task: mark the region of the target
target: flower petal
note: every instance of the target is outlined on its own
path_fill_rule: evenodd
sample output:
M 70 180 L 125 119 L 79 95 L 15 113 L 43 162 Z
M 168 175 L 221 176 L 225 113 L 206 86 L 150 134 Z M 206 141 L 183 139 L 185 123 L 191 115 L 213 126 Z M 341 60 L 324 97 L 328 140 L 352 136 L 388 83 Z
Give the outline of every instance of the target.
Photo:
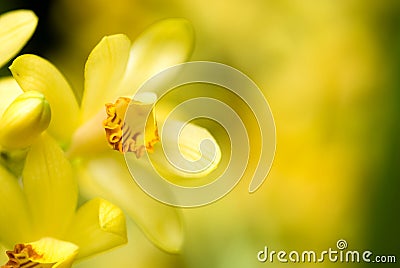
M 77 247 L 70 243 L 57 240 L 50 238 L 45 238 L 38 241 L 32 243 L 22 244 L 20 243 L 15 245 L 13 250 L 7 250 L 6 254 L 9 259 L 1 268 L 18 267 L 34 267 L 43 268 L 60 267 L 60 263 L 64 267 L 71 267 L 73 259 L 69 258 L 68 256 L 71 250 L 77 251 Z M 66 258 L 70 261 L 66 264 L 64 260 Z M 67 256 L 63 256 L 64 254 L 68 254 Z
M 70 159 L 77 156 L 84 156 L 95 155 L 110 150 L 110 148 L 107 142 L 104 129 L 102 123 L 106 115 L 105 111 L 99 111 L 97 114 L 82 124 L 74 133 L 71 140 L 70 147 L 68 148 L 67 155 Z
M 183 239 L 183 233 L 181 220 L 177 209 L 167 206 L 156 201 L 144 193 L 134 182 L 125 164 L 122 155 L 118 152 L 114 151 L 107 155 L 99 156 L 89 161 L 83 162 L 78 165 L 79 183 L 83 195 L 87 197 L 99 196 L 108 200 L 121 207 L 137 224 L 154 244 L 164 250 L 175 253 L 179 251 L 182 245 Z
M 75 212 L 77 202 L 78 192 L 77 183 L 73 175 L 71 167 L 63 152 L 56 142 L 49 136 L 44 134 L 32 145 L 30 151 L 28 152 L 23 173 L 23 178 L 24 188 L 28 203 L 32 216 L 32 220 L 35 230 L 35 234 L 39 237 L 46 235 L 61 239 L 71 221 Z
M 28 10 L 18 10 L 14 11 L 8 12 L 0 16 L 0 66 L 2 66 L 14 56 L 26 43 L 29 39 L 33 33 L 37 25 L 38 20 L 36 16 L 32 11 Z
M 190 23 L 186 19 L 175 18 L 163 20 L 151 26 L 138 37 L 132 46 L 130 53 L 129 60 L 123 81 L 118 92 L 115 92 L 114 98 L 121 96 L 126 96 L 131 97 L 137 90 L 142 83 L 162 70 L 173 65 L 186 61 L 192 53 L 194 42 L 194 33 Z
M 70 86 L 64 77 L 55 66 L 43 58 L 33 55 L 23 55 L 15 59 L 10 68 L 11 72 L 18 83 L 24 91 L 29 91 L 34 90 L 43 93 L 50 104 L 52 112 L 52 119 L 49 127 L 49 131 L 60 143 L 68 143 L 73 132 L 77 126 L 78 120 L 79 107 L 73 92 Z
M 4 112 L 14 99 L 19 95 L 23 93 L 22 89 L 20 88 L 18 84 L 13 77 L 3 77 L 5 78 L 0 78 L 0 97 L 1 95 L 0 102 L 0 117 L 2 116 Z
M 0 231 L 0 240 L 4 245 L 10 247 L 18 242 L 25 241 L 22 239 L 29 239 L 29 235 L 31 231 L 30 226 L 30 220 L 28 215 L 27 204 L 21 189 L 16 178 L 12 175 L 0 165 Z
M 78 246 L 71 243 L 51 238 L 43 238 L 38 241 L 27 244 L 32 246 L 33 250 L 41 256 L 39 260 L 35 259 L 36 261 L 40 261 L 42 263 L 52 263 L 56 264 L 51 268 L 67 268 L 71 267 L 76 255 L 77 255 L 79 249 Z
M 90 54 L 86 63 L 85 70 L 85 82 L 82 103 L 82 123 L 94 115 L 101 109 L 103 109 L 105 103 L 112 101 L 112 97 L 117 90 L 124 74 L 129 55 L 130 41 L 124 34 L 116 34 L 118 35 L 107 36 L 103 38 Z
M 77 212 L 67 235 L 67 239 L 80 247 L 78 258 L 83 258 L 98 253 L 102 252 L 123 244 L 127 243 L 127 235 L 125 217 L 122 211 L 117 207 L 108 201 L 98 198 L 96 198 L 89 201 L 79 208 Z
M 221 160 L 221 151 L 217 142 L 211 134 L 204 128 L 191 123 L 175 122 L 169 121 L 167 130 L 165 126 L 160 133 L 162 137 L 162 143 L 155 144 L 154 153 L 149 153 L 149 157 L 153 165 L 162 176 L 173 183 L 187 187 L 198 187 L 209 183 L 218 177 L 218 173 L 213 173 L 217 168 Z M 167 158 L 163 151 L 167 152 Z M 179 136 L 174 134 L 179 132 Z M 177 130 L 177 132 L 171 130 Z

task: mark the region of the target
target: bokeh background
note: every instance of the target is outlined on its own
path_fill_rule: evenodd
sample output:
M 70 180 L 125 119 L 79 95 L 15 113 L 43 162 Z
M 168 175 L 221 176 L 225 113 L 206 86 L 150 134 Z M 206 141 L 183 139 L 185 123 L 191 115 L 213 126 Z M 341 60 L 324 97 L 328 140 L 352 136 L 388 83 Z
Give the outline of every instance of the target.
M 192 23 L 196 34 L 196 44 L 192 60 L 218 61 L 236 67 L 254 80 L 263 91 L 274 114 L 277 131 L 277 153 L 271 172 L 260 190 L 251 195 L 247 193 L 248 181 L 242 181 L 228 196 L 213 204 L 200 208 L 183 210 L 186 238 L 182 253 L 178 255 L 169 255 L 154 247 L 135 226 L 131 228 L 129 245 L 80 263 L 75 267 L 180 267 L 184 268 L 223 267 L 250 267 L 285 266 L 278 263 L 270 264 L 257 262 L 257 252 L 267 246 L 272 250 L 311 250 L 320 251 L 335 248 L 337 240 L 346 239 L 350 249 L 369 250 L 382 255 L 395 255 L 400 262 L 400 45 L 400 1 L 375 1 L 247 0 L 216 1 L 200 0 L 185 1 L 137 0 L 97 0 L 7 1 L 1 0 L 0 12 L 21 8 L 33 9 L 39 17 L 39 26 L 34 36 L 22 52 L 39 54 L 55 63 L 75 88 L 82 88 L 84 63 L 89 52 L 105 34 L 126 33 L 132 40 L 148 26 L 159 19 L 171 17 L 184 17 Z M 319 267 L 341 267 L 345 264 L 326 262 Z M 349 267 L 365 267 L 373 264 L 350 264 Z M 8 75 L 8 70 L 3 68 L 0 75 Z M 305 267 L 311 264 L 298 263 L 296 267 Z M 397 267 L 385 263 L 385 267 Z

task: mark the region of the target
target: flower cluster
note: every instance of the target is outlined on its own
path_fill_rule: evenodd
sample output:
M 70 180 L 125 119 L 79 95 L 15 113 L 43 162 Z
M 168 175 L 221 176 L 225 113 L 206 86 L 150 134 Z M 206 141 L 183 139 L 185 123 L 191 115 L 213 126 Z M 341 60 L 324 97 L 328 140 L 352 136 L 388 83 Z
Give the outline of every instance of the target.
M 163 205 L 147 196 L 134 182 L 124 162 L 123 153 L 134 152 L 139 162 L 145 150 L 153 154 L 155 159 L 162 153 L 155 145 L 159 142 L 156 111 L 151 110 L 157 97 L 150 93 L 131 99 L 141 84 L 154 74 L 169 66 L 186 61 L 192 52 L 193 34 L 190 24 L 182 19 L 167 19 L 154 24 L 138 37 L 134 44 L 123 34 L 107 36 L 102 39 L 89 55 L 85 67 L 85 80 L 82 100 L 77 99 L 67 80 L 53 64 L 39 56 L 27 54 L 17 57 L 10 66 L 12 77 L 0 78 L 0 146 L 1 154 L 0 177 L 0 248 L 5 248 L 8 259 L 3 267 L 70 267 L 74 261 L 127 243 L 126 215 L 133 219 L 146 235 L 155 245 L 168 252 L 179 252 L 184 237 L 178 209 Z M 38 21 L 32 11 L 20 10 L 0 15 L 0 64 L 4 65 L 21 49 L 33 33 Z M 145 141 L 142 145 L 136 137 L 144 134 L 141 129 L 127 128 L 123 122 L 127 102 L 136 105 L 139 110 L 151 111 L 152 121 L 147 127 Z M 193 137 L 199 133 L 213 139 L 207 131 L 195 125 L 189 124 L 190 133 L 186 133 L 187 137 Z M 197 151 L 197 145 L 190 142 L 191 138 L 183 138 L 183 148 L 191 155 Z M 121 141 L 123 134 L 129 142 L 123 145 Z M 78 207 L 78 199 L 85 202 Z M 136 117 L 142 120 L 140 112 Z M 147 170 L 153 167 L 143 166 Z

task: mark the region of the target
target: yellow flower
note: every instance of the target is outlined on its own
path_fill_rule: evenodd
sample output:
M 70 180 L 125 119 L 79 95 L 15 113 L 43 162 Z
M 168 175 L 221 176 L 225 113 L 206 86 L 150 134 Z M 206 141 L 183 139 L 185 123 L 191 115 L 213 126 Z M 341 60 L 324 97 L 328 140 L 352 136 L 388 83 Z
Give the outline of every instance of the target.
M 156 146 L 158 139 L 156 112 L 152 111 L 153 121 L 146 131 L 146 144 L 137 143 L 136 136 L 143 135 L 142 130 L 131 129 L 131 144 L 125 148 L 118 144 L 124 127 L 123 118 L 127 103 L 145 80 L 167 67 L 185 61 L 191 53 L 193 42 L 193 33 L 190 24 L 182 19 L 168 19 L 156 23 L 147 30 L 132 44 L 126 36 L 121 34 L 104 37 L 89 55 L 85 68 L 85 80 L 83 96 L 80 105 L 75 97 L 73 91 L 61 73 L 49 62 L 37 56 L 25 55 L 18 57 L 13 63 L 10 69 L 18 83 L 24 91 L 37 90 L 43 93 L 49 101 L 52 111 L 52 120 L 49 127 L 49 132 L 64 148 L 76 168 L 82 194 L 87 197 L 101 196 L 123 208 L 155 245 L 169 252 L 179 252 L 183 239 L 183 232 L 178 210 L 162 204 L 146 195 L 133 181 L 124 160 L 122 152 L 133 151 L 139 159 L 145 149 L 157 158 L 162 152 L 160 146 Z M 213 137 L 203 128 L 191 124 L 182 141 L 190 141 L 181 146 L 182 153 L 190 158 L 196 159 L 199 155 L 198 145 L 191 141 L 205 137 L 214 141 Z M 140 110 L 149 111 L 158 97 L 150 93 L 139 97 L 133 102 Z M 219 161 L 218 157 L 208 171 L 215 168 Z M 138 114 L 138 120 L 145 120 L 142 115 Z M 150 166 L 143 166 L 144 169 L 150 169 Z M 165 167 L 160 164 L 159 170 Z
M 0 165 L 0 197 L 0 231 L 0 243 L 3 248 L 14 249 L 7 251 L 8 261 L 3 267 L 71 267 L 73 261 L 98 253 L 127 242 L 125 220 L 123 212 L 111 203 L 102 199 L 93 199 L 84 204 L 76 211 L 78 196 L 78 186 L 69 161 L 65 158 L 64 153 L 58 145 L 50 136 L 44 134 L 32 144 L 27 155 L 22 177 L 22 188 L 17 179 Z
M 124 215 L 120 209 L 103 199 L 93 199 L 76 210 L 78 190 L 76 181 L 73 176 L 71 167 L 58 145 L 48 137 L 40 137 L 41 133 L 49 126 L 51 115 L 49 104 L 42 93 L 30 91 L 24 93 L 12 77 L 0 78 L 0 147 L 2 155 L 0 169 L 0 248 L 7 250 L 8 262 L 1 254 L 0 259 L 6 264 L 2 267 L 70 267 L 75 258 L 80 259 L 120 245 L 127 242 Z M 19 10 L 6 13 L 0 16 L 0 66 L 9 61 L 25 44 L 33 33 L 37 24 L 37 18 L 32 11 Z M 7 168 L 19 174 L 20 165 L 24 160 L 27 155 L 23 173 L 23 189 L 17 179 Z M 28 153 L 24 149 L 33 144 Z

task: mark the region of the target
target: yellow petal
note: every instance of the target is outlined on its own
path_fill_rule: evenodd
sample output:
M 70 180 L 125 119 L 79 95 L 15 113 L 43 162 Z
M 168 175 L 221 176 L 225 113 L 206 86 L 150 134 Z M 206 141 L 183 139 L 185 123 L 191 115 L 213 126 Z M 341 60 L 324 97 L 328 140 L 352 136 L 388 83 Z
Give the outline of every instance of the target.
M 126 224 L 124 214 L 118 207 L 107 201 L 99 198 L 95 198 L 82 205 L 77 212 L 67 235 L 68 240 L 79 246 L 80 250 L 77 258 L 82 258 L 108 250 L 115 247 L 126 243 L 127 239 Z
M 170 181 L 174 184 L 190 187 L 204 185 L 211 182 L 217 176 L 209 176 L 218 166 L 221 160 L 221 151 L 216 140 L 206 129 L 191 123 L 185 124 L 178 122 L 169 122 L 169 129 L 165 129 L 162 138 L 162 143 L 157 144 L 154 149 L 154 153 L 149 154 L 149 158 L 156 169 L 165 179 Z M 171 128 L 177 130 L 175 136 L 175 131 L 171 131 Z M 167 158 L 163 151 L 168 152 Z
M 75 257 L 78 252 L 78 247 L 71 243 L 52 238 L 46 237 L 37 241 L 23 244 L 16 244 L 13 250 L 7 251 L 7 253 L 9 260 L 4 267 L 26 267 L 49 268 L 67 268 L 71 267 Z
M 56 142 L 50 136 L 43 134 L 32 146 L 27 156 L 23 173 L 23 177 L 24 189 L 32 216 L 32 220 L 35 230 L 35 234 L 39 237 L 45 235 L 59 238 L 63 236 L 75 212 L 78 194 L 77 183 L 72 171 L 69 161 L 65 157 L 63 152 Z
M 181 219 L 178 210 L 154 200 L 143 192 L 136 184 L 131 177 L 125 164 L 122 155 L 118 152 L 114 151 L 109 154 L 97 157 L 78 164 L 79 184 L 83 195 L 87 197 L 99 196 L 112 202 L 122 208 L 137 224 L 154 244 L 164 250 L 175 253 L 179 251 L 182 245 L 183 239 L 183 233 Z
M 154 149 L 153 153 L 149 153 L 138 159 L 133 155 L 128 153 L 124 154 L 126 162 L 135 180 L 145 192 L 161 202 L 175 206 L 182 207 L 188 207 L 201 206 L 214 201 L 222 197 L 232 189 L 237 182 L 231 179 L 233 175 L 222 177 L 227 168 L 226 164 L 230 162 L 230 157 L 225 157 L 222 162 L 222 152 L 219 145 L 221 135 L 225 137 L 225 133 L 218 130 L 218 134 L 214 137 L 206 129 L 191 123 L 186 124 L 177 120 L 170 119 L 168 124 L 164 126 L 160 125 L 161 130 L 160 133 L 161 143 L 156 143 Z M 230 156 L 229 151 L 224 150 Z
M 41 93 L 34 91 L 30 91 L 24 93 L 19 96 L 12 102 L 4 113 L 0 120 L 0 126 L 2 130 L 0 133 L 0 143 L 4 148 L 15 149 L 21 149 L 30 146 L 37 138 L 48 126 L 50 121 L 51 115 L 49 104 Z
M 74 133 L 69 147 L 67 153 L 68 157 L 71 158 L 78 156 L 86 156 L 95 155 L 111 150 L 107 142 L 104 129 L 102 123 L 106 116 L 105 110 L 104 112 L 103 110 L 98 112 L 95 116 L 86 121 L 80 126 L 77 129 Z
M 26 43 L 29 39 L 33 33 L 37 25 L 38 20 L 36 16 L 32 11 L 26 10 L 18 10 L 14 11 L 8 12 L 0 16 L 0 66 L 2 66 L 14 56 Z
M 30 220 L 28 215 L 27 204 L 25 198 L 16 178 L 7 171 L 0 165 L 0 215 L 0 240 L 4 245 L 10 247 L 18 242 L 25 241 L 22 239 L 30 239 L 31 228 L 30 227 Z
M 3 77 L 5 78 L 0 78 L 0 97 L 1 95 L 0 102 L 0 118 L 4 112 L 14 99 L 19 95 L 23 93 L 22 89 L 19 86 L 13 77 Z
M 128 65 L 125 73 L 124 80 L 118 92 L 115 92 L 114 97 L 123 96 L 127 96 L 131 97 L 137 90 L 142 83 L 149 78 L 164 69 L 173 65 L 186 61 L 192 53 L 194 42 L 194 33 L 191 25 L 186 19 L 174 18 L 160 21 L 151 26 L 138 37 L 132 46 L 130 53 Z
M 79 248 L 75 245 L 69 242 L 58 240 L 51 238 L 43 238 L 38 241 L 27 244 L 32 246 L 33 250 L 41 256 L 40 258 L 34 260 L 43 263 L 52 263 L 56 264 L 51 268 L 67 268 L 71 267 Z
M 43 93 L 50 104 L 52 112 L 52 119 L 49 127 L 49 131 L 60 143 L 68 143 L 73 132 L 77 126 L 78 120 L 79 107 L 72 90 L 68 83 L 56 67 L 46 60 L 34 55 L 23 55 L 15 59 L 10 68 L 11 72 L 18 83 L 24 91 L 34 90 Z
M 82 100 L 82 123 L 94 115 L 101 109 L 103 109 L 105 103 L 113 101 L 112 97 L 117 90 L 124 74 L 129 55 L 130 41 L 125 35 L 119 34 L 117 35 L 107 36 L 103 38 L 90 54 L 86 63 L 85 70 L 85 87 Z

